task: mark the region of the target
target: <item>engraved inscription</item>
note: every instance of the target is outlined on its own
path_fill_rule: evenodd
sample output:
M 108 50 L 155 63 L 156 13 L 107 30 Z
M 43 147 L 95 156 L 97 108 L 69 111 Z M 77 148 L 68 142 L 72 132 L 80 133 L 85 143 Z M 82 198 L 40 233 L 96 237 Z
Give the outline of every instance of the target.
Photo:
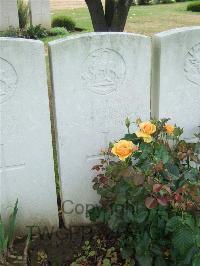
M 5 156 L 4 144 L 0 144 L 0 173 L 4 173 L 8 171 L 12 171 L 24 168 L 25 164 L 26 163 L 19 163 L 13 164 L 11 165 L 7 164 Z
M 109 143 L 109 142 L 108 136 L 109 132 L 104 131 L 106 132 L 97 133 L 97 135 L 104 135 L 102 136 L 103 140 L 103 147 L 100 147 L 101 150 L 102 148 L 102 150 L 107 148 Z M 93 161 L 104 159 L 104 155 L 98 154 L 95 154 L 91 155 L 87 155 L 86 158 L 88 162 Z
M 102 128 L 106 131 L 115 130 L 113 129 L 120 128 L 118 127 L 124 128 L 125 124 L 125 121 L 126 117 L 132 118 L 135 113 L 131 112 L 130 112 L 132 104 L 129 100 L 130 99 L 119 97 L 115 97 L 112 99 L 106 99 L 105 101 L 101 101 L 97 100 L 95 103 L 96 105 L 92 104 L 89 112 L 88 117 L 90 119 L 86 119 L 83 117 L 84 121 L 87 125 L 99 130 Z
M 12 97 L 16 89 L 18 79 L 16 70 L 14 68 L 8 61 L 2 58 L 0 58 L 0 104 L 9 100 L 11 96 Z
M 185 62 L 184 72 L 185 70 L 186 77 L 189 81 L 194 83 L 198 85 L 200 85 L 200 43 L 197 44 L 191 48 L 187 54 Z
M 111 49 L 99 49 L 94 51 L 88 56 L 83 64 L 84 71 L 81 76 L 83 87 L 97 94 L 102 95 L 106 95 L 112 92 L 117 90 L 117 89 L 123 82 L 125 78 L 126 72 L 126 65 L 124 60 L 122 56 L 117 52 Z
M 109 143 L 108 136 L 109 132 L 108 132 L 104 131 L 106 132 L 97 133 L 97 135 L 101 135 L 103 140 L 103 147 L 99 148 L 101 149 L 105 149 L 107 148 Z M 95 154 L 91 155 L 87 155 L 86 158 L 88 162 L 91 161 L 97 160 L 104 159 L 105 156 L 104 156 L 100 154 Z

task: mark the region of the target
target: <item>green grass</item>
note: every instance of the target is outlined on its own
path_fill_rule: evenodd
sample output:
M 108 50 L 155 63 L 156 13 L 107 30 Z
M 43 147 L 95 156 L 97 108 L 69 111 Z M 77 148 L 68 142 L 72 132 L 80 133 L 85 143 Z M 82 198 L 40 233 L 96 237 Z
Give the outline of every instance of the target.
M 76 9 L 69 9 L 57 11 L 53 12 L 53 17 L 57 16 L 58 15 L 66 15 L 70 17 L 76 22 L 76 26 L 85 30 L 86 31 L 93 31 L 93 29 L 90 17 L 89 12 L 87 8 L 80 8 Z
M 53 41 L 57 39 L 62 38 L 69 36 L 69 33 L 64 34 L 66 35 L 60 35 L 52 36 L 48 36 L 41 39 L 44 43 L 46 47 L 46 45 L 49 43 L 47 42 Z
M 200 15 L 197 11 L 196 13 L 186 11 L 187 6 L 189 2 L 181 2 L 183 3 L 165 4 L 156 5 L 148 6 L 139 6 L 131 8 L 129 15 L 128 22 L 127 20 L 126 30 L 130 32 L 134 32 L 148 35 L 152 35 L 159 32 L 174 28 L 181 27 L 189 26 L 200 25 Z
M 182 3 L 165 4 L 142 6 L 135 6 L 131 7 L 129 14 L 128 20 L 126 26 L 126 31 L 150 35 L 150 36 L 158 32 L 178 27 L 197 25 L 200 25 L 200 14 L 197 12 L 192 12 L 186 11 L 187 6 L 189 2 L 180 2 Z M 66 15 L 72 18 L 76 23 L 77 27 L 82 28 L 87 32 L 93 31 L 93 29 L 88 10 L 87 8 L 80 8 L 78 9 L 71 9 L 54 11 L 52 16 L 61 15 Z

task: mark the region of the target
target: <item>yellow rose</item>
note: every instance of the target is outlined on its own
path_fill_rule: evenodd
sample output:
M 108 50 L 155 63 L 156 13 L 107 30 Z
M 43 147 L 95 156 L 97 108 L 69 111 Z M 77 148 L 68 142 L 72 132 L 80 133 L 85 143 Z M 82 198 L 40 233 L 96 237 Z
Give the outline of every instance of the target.
M 119 142 L 115 143 L 111 151 L 113 154 L 119 157 L 119 159 L 123 161 L 128 157 L 135 151 L 138 150 L 138 147 L 131 142 L 133 141 L 121 140 Z
M 141 131 L 146 134 L 151 135 L 154 133 L 155 133 L 156 129 L 156 126 L 149 121 L 145 122 L 143 122 L 139 124 L 140 131 Z
M 148 143 L 152 142 L 152 138 L 151 135 L 145 133 L 141 131 L 137 131 L 139 132 L 136 132 L 136 136 L 139 138 L 143 138 L 144 142 Z
M 172 135 L 174 131 L 175 128 L 176 127 L 170 124 L 167 124 L 163 127 L 166 129 L 167 133 L 167 134 Z

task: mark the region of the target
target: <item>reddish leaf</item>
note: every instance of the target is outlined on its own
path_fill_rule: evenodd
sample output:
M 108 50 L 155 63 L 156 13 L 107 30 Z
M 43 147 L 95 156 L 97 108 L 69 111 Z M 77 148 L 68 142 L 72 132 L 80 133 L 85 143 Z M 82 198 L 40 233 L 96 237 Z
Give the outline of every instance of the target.
M 100 170 L 102 165 L 94 165 L 91 170 L 101 171 Z
M 182 200 L 182 195 L 178 193 L 175 193 L 174 198 L 176 202 L 181 202 Z
M 177 189 L 176 193 L 183 193 L 184 192 L 184 188 L 182 187 L 178 189 Z
M 186 205 L 188 210 L 191 210 L 195 208 L 194 204 L 191 202 L 187 202 Z
M 104 176 L 102 176 L 99 180 L 100 184 L 104 184 L 104 185 L 108 183 L 108 178 Z
M 156 184 L 154 184 L 153 187 L 153 192 L 156 193 L 160 191 L 162 189 L 163 185 L 158 183 Z
M 162 171 L 164 167 L 164 165 L 162 161 L 159 162 L 159 163 L 154 166 L 155 171 L 158 172 Z
M 148 209 L 152 209 L 156 207 L 157 205 L 157 200 L 156 199 L 152 197 L 149 197 L 145 199 L 145 204 Z
M 168 201 L 169 201 L 168 197 L 164 196 L 157 198 L 158 203 L 163 206 L 167 206 L 168 205 Z
M 133 181 L 136 186 L 140 186 L 140 185 L 144 184 L 145 178 L 143 174 L 141 173 L 135 173 L 135 175 L 133 177 Z
M 195 196 L 194 199 L 197 203 L 200 203 L 200 196 Z
M 149 176 L 147 177 L 147 181 L 149 185 L 153 185 L 154 184 L 153 177 Z

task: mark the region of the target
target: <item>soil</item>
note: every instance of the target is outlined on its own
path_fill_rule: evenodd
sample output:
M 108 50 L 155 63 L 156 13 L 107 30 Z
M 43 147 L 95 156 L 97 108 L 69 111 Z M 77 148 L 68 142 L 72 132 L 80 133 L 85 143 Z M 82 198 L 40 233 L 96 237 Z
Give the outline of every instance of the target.
M 51 0 L 51 9 L 54 10 L 58 10 L 67 9 L 72 8 L 70 9 L 77 8 L 78 8 L 86 6 L 85 1 L 86 0 Z
M 104 235 L 104 230 L 94 225 L 90 225 L 86 226 L 75 226 L 68 229 L 63 227 L 57 231 L 49 230 L 46 228 L 40 228 L 39 231 L 36 227 L 33 231 L 35 233 L 30 242 L 28 247 L 27 258 L 27 263 L 22 259 L 24 251 L 26 244 L 26 239 L 18 237 L 13 243 L 14 249 L 11 256 L 8 260 L 9 264 L 0 264 L 3 266 L 7 265 L 11 266 L 15 265 L 24 266 L 36 266 L 40 265 L 45 266 L 70 266 L 73 261 L 74 256 L 80 252 L 82 245 L 88 240 L 92 240 L 95 235 L 101 235 L 101 231 Z
M 51 10 L 55 10 L 70 9 L 83 7 L 87 7 L 86 6 L 85 0 L 50 0 L 51 6 Z M 103 4 L 105 0 L 102 0 Z

